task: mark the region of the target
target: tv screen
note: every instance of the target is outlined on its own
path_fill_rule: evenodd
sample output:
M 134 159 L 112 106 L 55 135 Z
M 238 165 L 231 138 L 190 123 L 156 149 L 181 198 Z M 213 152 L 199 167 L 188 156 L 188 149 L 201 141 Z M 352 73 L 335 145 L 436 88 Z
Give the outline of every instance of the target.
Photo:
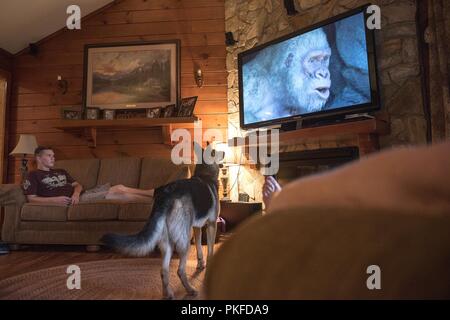
M 243 128 L 255 127 L 290 121 L 298 118 L 326 116 L 352 112 L 368 111 L 378 108 L 377 86 L 373 34 L 366 26 L 366 16 L 364 7 L 308 28 L 238 54 L 240 101 L 240 123 Z

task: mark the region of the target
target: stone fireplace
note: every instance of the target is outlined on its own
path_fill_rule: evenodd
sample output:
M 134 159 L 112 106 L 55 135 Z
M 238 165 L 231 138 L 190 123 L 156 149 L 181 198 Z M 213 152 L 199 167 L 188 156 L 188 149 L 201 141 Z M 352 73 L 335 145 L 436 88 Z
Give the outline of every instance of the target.
M 344 147 L 342 148 L 328 148 L 312 150 L 285 152 L 280 153 L 279 158 L 279 166 L 280 168 L 276 177 L 281 186 L 295 179 L 332 169 L 359 158 L 359 151 L 357 147 Z
M 330 169 L 365 156 L 379 149 L 379 137 L 389 134 L 389 127 L 387 122 L 379 119 L 367 119 L 302 129 L 282 132 L 278 132 L 278 138 L 272 137 L 269 130 L 266 138 L 261 130 L 246 134 L 246 138 L 240 139 L 231 139 L 238 147 L 239 160 L 235 162 L 242 164 L 241 166 L 230 167 L 230 181 L 239 181 L 239 183 L 230 182 L 238 188 L 231 189 L 231 199 L 236 202 L 239 192 L 246 192 L 252 200 L 260 201 L 262 186 L 264 182 L 264 178 L 259 167 L 261 155 L 259 148 L 264 148 L 261 152 L 271 154 L 271 159 L 275 151 L 271 140 L 275 139 L 278 143 L 279 171 L 277 175 L 281 184 L 285 184 L 293 179 Z

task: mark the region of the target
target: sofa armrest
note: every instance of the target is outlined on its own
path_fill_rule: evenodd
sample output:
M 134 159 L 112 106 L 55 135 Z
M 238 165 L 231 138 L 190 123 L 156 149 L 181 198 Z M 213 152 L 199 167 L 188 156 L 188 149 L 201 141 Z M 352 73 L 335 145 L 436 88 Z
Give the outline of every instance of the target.
M 25 196 L 20 186 L 15 184 L 0 184 L 0 207 L 5 207 L 5 213 L 1 236 L 3 241 L 14 243 L 15 241 L 15 234 L 19 227 L 20 219 L 20 212 L 22 207 L 27 201 Z
M 215 300 L 247 300 L 352 299 L 450 299 L 449 285 L 450 281 L 450 214 L 441 212 L 432 213 L 372 209 L 302 208 L 275 212 L 261 216 L 252 217 L 241 224 L 231 237 L 215 253 L 205 276 L 205 298 Z M 367 284 L 373 271 L 367 272 L 370 265 L 380 266 L 381 290 L 369 290 Z
M 0 184 L 0 206 L 5 206 L 15 204 L 21 207 L 27 201 L 25 196 L 20 186 L 21 185 L 11 184 Z

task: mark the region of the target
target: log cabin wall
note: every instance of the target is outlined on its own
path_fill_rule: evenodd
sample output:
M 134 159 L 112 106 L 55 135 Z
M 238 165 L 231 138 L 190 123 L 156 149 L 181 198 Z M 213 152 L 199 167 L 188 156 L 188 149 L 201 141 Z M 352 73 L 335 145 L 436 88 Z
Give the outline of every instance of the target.
M 7 154 L 9 142 L 8 144 L 8 111 L 10 108 L 10 101 L 11 91 L 10 87 L 11 79 L 11 71 L 12 65 L 13 55 L 4 49 L 0 48 L 0 145 L 0 183 L 3 183 L 7 181 L 7 168 L 8 158 Z M 5 85 L 5 80 L 6 82 L 6 88 Z M 0 220 L 1 223 L 1 217 Z
M 6 71 L 10 72 L 12 65 L 12 61 L 13 55 L 7 51 L 3 50 L 5 49 L 0 48 L 0 69 Z
M 108 131 L 99 130 L 97 138 L 97 148 L 89 148 L 86 141 L 80 136 L 75 136 L 53 128 L 55 121 L 61 118 L 61 107 L 82 105 L 83 63 L 84 44 L 126 42 L 171 39 L 181 39 L 181 97 L 199 96 L 194 112 L 202 121 L 204 130 L 211 128 L 221 129 L 226 138 L 227 116 L 227 75 L 225 63 L 226 50 L 224 32 L 224 0 L 118 0 L 112 5 L 82 20 L 81 30 L 64 30 L 39 42 L 39 55 L 33 56 L 24 50 L 13 58 L 13 80 L 12 106 L 10 116 L 9 149 L 13 149 L 21 134 L 27 133 L 35 135 L 39 144 L 53 146 L 57 159 L 80 158 L 103 158 L 133 156 L 151 156 L 170 157 L 170 147 L 163 144 L 162 136 L 160 128 L 133 129 Z M 20 160 L 10 157 L 8 168 L 8 182 L 14 183 L 20 181 L 19 169 Z M 194 69 L 197 64 L 203 70 L 204 82 L 202 89 L 197 87 L 194 77 Z M 58 74 L 68 80 L 68 91 L 63 95 L 57 86 L 57 78 Z

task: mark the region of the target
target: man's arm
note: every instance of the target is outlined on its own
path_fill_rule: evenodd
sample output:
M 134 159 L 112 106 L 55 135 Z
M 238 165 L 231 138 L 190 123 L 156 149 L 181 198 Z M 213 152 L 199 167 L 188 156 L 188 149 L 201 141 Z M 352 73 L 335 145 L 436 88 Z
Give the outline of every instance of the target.
M 71 203 L 72 202 L 72 198 L 64 196 L 54 197 L 41 197 L 34 195 L 27 195 L 27 200 L 31 203 L 51 203 L 56 204 L 67 205 Z
M 71 204 L 75 204 L 79 203 L 80 194 L 83 189 L 81 184 L 75 181 L 75 182 L 72 183 L 73 188 L 74 186 L 74 191 L 72 196 L 71 199 Z

